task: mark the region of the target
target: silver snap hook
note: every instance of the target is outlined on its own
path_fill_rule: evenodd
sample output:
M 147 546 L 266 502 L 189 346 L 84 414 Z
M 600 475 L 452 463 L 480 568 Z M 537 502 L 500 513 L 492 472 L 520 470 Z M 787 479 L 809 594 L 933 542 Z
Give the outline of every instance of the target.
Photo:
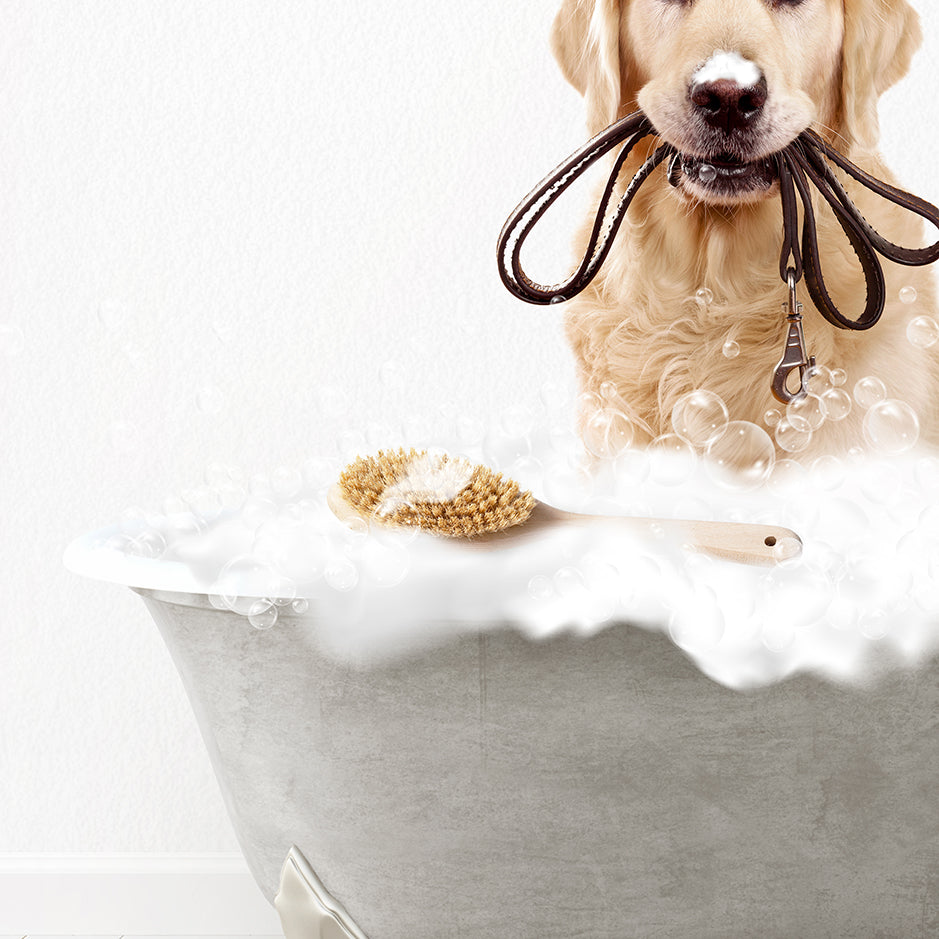
M 804 378 L 806 370 L 815 365 L 815 358 L 807 355 L 802 322 L 802 305 L 797 299 L 795 270 L 790 267 L 787 271 L 787 281 L 789 289 L 789 302 L 782 307 L 787 313 L 788 329 L 785 350 L 774 372 L 772 384 L 772 391 L 777 400 L 786 404 L 805 395 Z M 790 376 L 797 368 L 799 372 L 799 388 L 795 391 L 790 391 L 788 385 Z

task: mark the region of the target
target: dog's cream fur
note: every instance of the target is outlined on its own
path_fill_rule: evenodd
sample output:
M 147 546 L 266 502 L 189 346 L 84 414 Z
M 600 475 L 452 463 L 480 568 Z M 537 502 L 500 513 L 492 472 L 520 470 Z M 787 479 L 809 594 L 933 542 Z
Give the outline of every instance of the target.
M 691 183 L 676 191 L 658 170 L 638 193 L 609 256 L 593 284 L 568 304 L 566 331 L 578 363 L 585 405 L 581 420 L 588 421 L 594 408 L 608 406 L 611 387 L 619 394 L 616 406 L 631 415 L 641 443 L 671 431 L 671 408 L 687 391 L 702 388 L 715 392 L 727 403 L 731 418 L 761 424 L 768 409 L 786 410 L 772 397 L 769 381 L 782 352 L 787 329 L 782 308 L 788 294 L 777 273 L 782 231 L 778 189 L 723 204 L 695 191 Z M 904 74 L 921 37 L 918 17 L 905 0 L 564 0 L 554 24 L 553 48 L 567 78 L 585 97 L 591 134 L 641 106 L 664 140 L 695 156 L 694 123 L 687 118 L 690 76 L 717 51 L 737 52 L 762 69 L 769 90 L 760 132 L 747 159 L 757 159 L 783 147 L 809 125 L 874 177 L 894 182 L 877 151 L 877 99 Z M 905 336 L 910 317 L 936 312 L 932 272 L 884 261 L 888 301 L 881 321 L 868 332 L 844 331 L 829 325 L 814 308 L 802 284 L 807 346 L 820 365 L 846 371 L 848 392 L 859 378 L 874 374 L 886 384 L 888 396 L 907 402 L 919 415 L 922 439 L 936 444 L 939 433 L 939 371 L 935 349 L 917 349 Z M 856 317 L 864 307 L 864 276 L 848 242 L 828 208 L 815 201 L 823 270 L 831 297 L 843 312 Z M 875 228 L 896 244 L 919 246 L 925 242 L 922 221 L 881 200 L 839 173 L 856 205 Z M 846 421 L 826 421 L 800 459 L 864 446 L 861 409 L 856 403 Z M 909 284 L 919 295 L 914 308 L 900 302 L 899 290 Z M 633 172 L 656 143 L 649 137 L 630 165 Z M 739 355 L 728 359 L 722 352 L 728 339 L 738 343 Z M 712 303 L 699 299 L 701 287 L 713 293 Z

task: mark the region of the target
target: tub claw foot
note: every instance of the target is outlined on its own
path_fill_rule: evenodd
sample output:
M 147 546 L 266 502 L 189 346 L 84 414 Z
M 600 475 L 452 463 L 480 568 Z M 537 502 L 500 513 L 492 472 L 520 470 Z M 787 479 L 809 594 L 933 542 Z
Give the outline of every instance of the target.
M 273 902 L 280 917 L 285 939 L 368 939 L 357 927 L 341 905 L 328 892 L 298 848 L 294 845 L 289 852 L 282 868 L 280 886 Z

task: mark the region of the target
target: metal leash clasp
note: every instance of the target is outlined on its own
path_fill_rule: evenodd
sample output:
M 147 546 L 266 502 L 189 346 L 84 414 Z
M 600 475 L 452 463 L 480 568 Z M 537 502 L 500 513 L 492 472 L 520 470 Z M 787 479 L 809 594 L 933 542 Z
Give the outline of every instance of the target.
M 797 300 L 795 270 L 790 267 L 787 271 L 787 281 L 789 289 L 789 301 L 782 306 L 786 312 L 789 325 L 785 350 L 774 372 L 772 387 L 773 394 L 781 403 L 787 403 L 806 394 L 804 379 L 806 370 L 815 365 L 815 358 L 807 355 L 802 322 L 802 304 Z M 794 392 L 789 391 L 788 386 L 789 375 L 797 369 L 799 370 L 800 381 L 798 390 Z

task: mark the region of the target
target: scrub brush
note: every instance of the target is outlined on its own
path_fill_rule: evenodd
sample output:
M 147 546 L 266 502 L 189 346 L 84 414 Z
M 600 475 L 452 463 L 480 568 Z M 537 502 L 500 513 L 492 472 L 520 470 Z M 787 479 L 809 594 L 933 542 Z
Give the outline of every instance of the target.
M 724 559 L 753 564 L 771 564 L 800 555 L 802 540 L 790 529 L 758 524 L 586 515 L 564 511 L 536 500 L 530 491 L 521 491 L 517 483 L 488 468 L 444 453 L 399 449 L 395 451 L 379 451 L 376 456 L 359 457 L 344 469 L 330 494 L 329 505 L 342 520 L 355 517 L 392 526 L 415 527 L 439 535 L 462 539 L 474 544 L 496 544 L 519 539 L 538 530 L 567 522 L 599 520 L 619 524 L 638 534 L 673 536 L 692 549 Z

